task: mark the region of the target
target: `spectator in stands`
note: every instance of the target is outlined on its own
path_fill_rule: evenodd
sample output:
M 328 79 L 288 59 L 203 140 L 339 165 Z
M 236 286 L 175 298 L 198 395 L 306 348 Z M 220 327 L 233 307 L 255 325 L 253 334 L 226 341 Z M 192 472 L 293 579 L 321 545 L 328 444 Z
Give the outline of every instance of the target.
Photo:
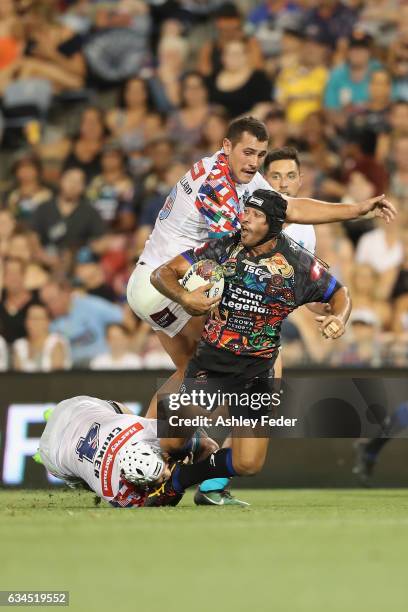
M 324 37 L 306 34 L 302 50 L 297 62 L 282 69 L 276 81 L 276 99 L 286 110 L 286 117 L 290 127 L 296 128 L 312 113 L 318 111 L 322 107 L 323 96 L 328 77 L 328 71 L 326 67 L 327 56 L 327 49 Z
M 298 133 L 299 145 L 299 149 L 306 152 L 315 165 L 316 169 L 329 175 L 338 168 L 340 161 L 337 151 L 338 147 L 330 123 L 328 122 L 326 114 L 322 111 L 317 111 L 309 114 L 303 122 Z M 336 192 L 333 199 L 338 199 L 338 195 Z
M 234 2 L 225 2 L 214 14 L 213 22 L 214 24 L 214 39 L 207 42 L 202 46 L 198 57 L 197 70 L 205 76 L 215 75 L 222 69 L 221 58 L 225 47 L 229 42 L 236 41 L 242 41 L 247 38 L 244 30 L 242 17 Z M 251 70 L 259 70 L 263 68 L 263 58 L 261 48 L 256 38 L 250 37 L 247 42 L 248 47 L 249 63 Z
M 188 41 L 180 36 L 164 36 L 159 43 L 158 52 L 158 64 L 156 69 L 149 79 L 149 85 L 155 107 L 160 112 L 166 114 L 179 107 L 181 101 L 180 80 L 186 69 L 186 65 L 188 53 Z
M 86 192 L 87 197 L 92 206 L 97 210 L 106 224 L 112 228 L 121 231 L 128 231 L 133 229 L 135 224 L 134 203 L 134 184 L 126 169 L 126 158 L 120 146 L 116 143 L 107 143 L 104 148 L 101 157 L 102 174 L 93 179 Z
M 101 170 L 100 161 L 100 156 L 105 142 L 106 130 L 104 115 L 100 109 L 93 107 L 88 107 L 83 113 L 81 118 L 79 135 L 69 144 L 68 153 L 64 162 L 64 169 L 75 168 L 81 168 L 85 174 L 86 181 L 88 184 L 90 180 L 99 174 Z
M 390 294 L 392 285 L 392 279 L 395 278 L 395 270 L 399 268 L 403 259 L 403 252 L 399 225 L 398 221 L 387 224 L 385 223 L 376 223 L 377 227 L 373 230 L 364 234 L 360 239 L 357 245 L 356 254 L 356 262 L 360 264 L 368 264 L 379 274 L 378 287 L 378 296 L 385 300 Z
M 248 42 L 244 40 L 237 40 L 226 43 L 223 47 L 221 68 L 218 73 L 212 75 L 209 80 L 210 101 L 228 109 L 231 118 L 249 112 L 253 106 L 260 102 L 270 101 L 272 97 L 272 84 L 263 70 L 254 70 L 251 65 L 249 51 Z
M 268 64 L 275 60 L 280 60 L 282 56 L 285 56 L 287 49 L 284 49 L 286 41 L 282 42 L 288 27 L 296 28 L 300 26 L 302 17 L 302 11 L 299 3 L 293 2 L 286 0 L 265 0 L 267 1 L 253 8 L 248 15 L 248 22 L 252 25 L 255 30 L 255 37 L 259 42 L 264 55 Z
M 106 281 L 106 276 L 98 256 L 93 253 L 88 247 L 82 247 L 77 255 L 77 262 L 74 271 L 74 277 L 76 284 L 85 289 L 88 294 L 100 297 L 111 302 L 116 302 L 117 297 L 113 289 Z
M 353 310 L 350 317 L 350 332 L 342 341 L 342 350 L 338 350 L 332 354 L 332 362 L 336 365 L 340 364 L 349 367 L 378 367 L 381 363 L 381 353 L 382 349 L 380 339 L 378 334 L 379 328 L 379 322 L 376 316 L 370 310 L 361 309 L 357 310 Z
M 12 236 L 15 230 L 16 225 L 16 221 L 13 215 L 10 210 L 6 209 L 0 209 L 0 260 L 8 255 L 11 236 Z
M 49 274 L 42 264 L 41 249 L 36 234 L 27 230 L 19 230 L 14 232 L 9 241 L 8 256 L 13 259 L 19 259 L 24 262 L 26 268 L 25 275 L 25 286 L 29 291 L 37 290 L 43 286 L 48 279 Z
M 44 163 L 48 165 L 58 163 L 63 165 L 64 169 L 73 168 L 80 168 L 84 171 L 87 183 L 101 173 L 100 156 L 104 145 L 107 132 L 103 112 L 99 109 L 95 107 L 87 107 L 82 114 L 79 123 L 79 129 L 78 134 L 71 138 L 66 135 L 62 139 L 48 143 L 44 143 L 39 146 L 39 153 Z
M 303 28 L 325 37 L 327 44 L 332 46 L 335 49 L 340 50 L 344 47 L 352 33 L 356 20 L 357 12 L 339 0 L 320 0 L 306 15 L 303 25 Z
M 264 24 L 271 25 L 274 30 L 277 26 L 277 22 L 284 19 L 288 14 L 291 15 L 299 13 L 299 3 L 288 0 L 265 0 L 265 1 L 256 5 L 248 14 L 248 21 L 257 28 L 258 28 Z
M 394 149 L 395 142 L 401 137 L 405 136 L 408 137 L 408 101 L 398 100 L 393 103 L 390 109 L 388 118 L 390 129 L 381 133 L 377 138 L 376 153 L 376 158 L 379 163 L 389 162 Z
M 278 149 L 291 144 L 291 138 L 289 134 L 288 124 L 286 123 L 285 112 L 281 107 L 276 106 L 268 112 L 264 118 L 264 122 L 267 128 L 270 138 L 269 143 L 270 149 Z
M 145 124 L 146 120 L 153 109 L 153 106 L 147 81 L 139 77 L 133 77 L 123 85 L 119 94 L 118 106 L 107 113 L 106 118 L 106 123 L 113 136 L 120 141 L 125 151 L 136 150 L 142 149 L 145 143 Z
M 40 160 L 35 156 L 29 154 L 25 154 L 16 161 L 13 167 L 13 172 L 15 183 L 15 187 L 10 190 L 4 197 L 4 204 L 12 212 L 16 219 L 21 220 L 28 221 L 38 206 L 48 200 L 52 197 L 52 191 L 42 183 L 41 177 L 42 173 L 42 168 Z
M 150 31 L 149 6 L 144 2 L 120 3 L 114 2 L 107 6 L 97 2 L 94 14 L 93 28 L 84 46 L 84 55 L 86 59 L 88 71 L 88 86 L 98 90 L 105 90 L 119 85 L 139 72 L 145 65 L 151 61 L 148 36 Z
M 150 162 L 150 168 L 140 180 L 141 201 L 153 194 L 160 189 L 160 185 L 164 182 L 166 173 L 169 167 L 175 160 L 176 147 L 174 142 L 170 139 L 166 137 L 159 137 L 148 144 L 146 148 L 146 155 Z
M 65 171 L 62 176 L 57 197 L 42 205 L 34 213 L 31 220 L 31 228 L 37 233 L 44 248 L 52 254 L 59 250 L 67 248 L 77 248 L 89 242 L 95 241 L 103 236 L 106 230 L 104 223 L 98 211 L 89 204 L 83 197 L 85 188 L 85 176 L 82 170 L 78 168 L 73 168 Z
M 18 371 L 29 372 L 47 372 L 56 370 L 67 369 L 71 368 L 71 360 L 69 347 L 65 339 L 61 336 L 55 333 L 50 333 L 50 319 L 46 308 L 40 304 L 29 306 L 27 311 L 25 320 L 26 336 L 15 341 L 12 348 L 13 352 L 13 368 Z
M 196 161 L 204 157 L 213 155 L 215 151 L 220 150 L 222 147 L 223 140 L 225 137 L 229 123 L 227 111 L 222 107 L 213 107 L 210 111 L 204 124 L 201 130 L 200 138 L 195 149 L 194 149 L 192 161 Z
M 25 323 L 26 313 L 31 305 L 38 303 L 38 297 L 36 293 L 27 289 L 25 285 L 25 278 L 26 266 L 22 260 L 9 258 L 4 262 L 3 281 L 3 289 L 1 294 L 0 307 L 0 325 L 3 331 L 3 336 L 7 343 L 11 344 L 16 340 L 25 336 Z
M 366 312 L 372 313 L 378 322 L 380 328 L 385 329 L 390 328 L 392 314 L 390 304 L 383 299 L 379 299 L 378 288 L 378 279 L 377 274 L 369 264 L 354 265 L 352 275 L 350 289 L 353 305 L 353 310 L 363 310 Z
M 124 323 L 124 312 L 120 306 L 111 303 L 104 299 L 89 295 L 80 295 L 73 293 L 70 285 L 63 282 L 49 282 L 40 292 L 41 300 L 46 306 L 53 319 L 50 330 L 60 334 L 69 341 L 74 367 L 87 367 L 92 359 L 98 355 L 106 352 L 107 348 L 105 338 L 105 331 L 107 326 L 114 323 Z
M 331 273 L 344 285 L 350 287 L 354 263 L 354 254 L 352 242 L 346 236 L 341 224 L 325 224 L 315 226 L 317 248 L 316 252 L 319 258 L 329 264 Z M 302 162 L 302 171 L 306 171 Z
M 106 332 L 106 341 L 109 348 L 108 352 L 96 356 L 90 363 L 90 368 L 94 370 L 117 370 L 140 369 L 143 367 L 142 359 L 137 355 L 129 351 L 129 333 L 123 325 L 113 324 L 107 327 Z
M 342 173 L 340 184 L 343 190 L 342 201 L 346 203 L 357 202 L 359 197 L 365 197 L 372 193 L 371 197 L 385 193 L 388 187 L 389 178 L 385 167 L 377 162 L 374 155 L 376 140 L 375 134 L 369 131 L 363 132 L 358 136 L 354 136 L 353 141 L 349 141 L 341 150 L 342 164 Z M 362 234 L 373 229 L 374 225 L 373 219 L 368 218 L 350 222 L 345 222 L 344 226 L 350 239 L 356 244 Z
M 355 140 L 361 137 L 364 138 L 364 133 L 369 132 L 375 135 L 377 147 L 377 138 L 380 134 L 389 132 L 389 116 L 392 100 L 392 81 L 390 73 L 385 69 L 377 69 L 371 75 L 369 85 L 369 97 L 368 102 L 349 116 L 346 129 L 347 133 L 347 139 L 351 140 Z
M 195 146 L 198 143 L 202 129 L 209 117 L 210 107 L 208 103 L 208 90 L 203 76 L 197 72 L 188 72 L 181 78 L 180 91 L 180 108 L 169 115 L 168 132 L 170 137 L 174 139 L 179 139 L 185 149 Z
M 369 99 L 369 85 L 372 72 L 380 68 L 380 64 L 372 55 L 372 41 L 369 36 L 355 32 L 350 39 L 345 63 L 333 69 L 330 75 L 325 94 L 324 105 L 331 113 L 331 118 L 335 125 L 344 126 L 347 115 L 352 109 L 360 105 L 367 103 Z
M 19 73 L 19 78 L 27 78 L 34 77 L 48 80 L 56 93 L 66 90 L 74 90 L 81 89 L 84 85 L 86 73 L 86 66 L 82 51 L 83 38 L 76 34 L 68 27 L 57 20 L 46 15 L 40 4 L 31 8 L 24 20 L 24 26 L 28 44 L 26 55 L 22 61 Z
M 341 344 L 342 350 L 333 353 L 331 361 L 335 364 L 340 364 L 349 367 L 379 367 L 385 347 L 383 342 L 383 338 L 380 333 L 380 322 L 373 312 L 368 309 L 362 308 L 353 310 L 350 317 L 350 326 L 349 333 L 343 339 Z

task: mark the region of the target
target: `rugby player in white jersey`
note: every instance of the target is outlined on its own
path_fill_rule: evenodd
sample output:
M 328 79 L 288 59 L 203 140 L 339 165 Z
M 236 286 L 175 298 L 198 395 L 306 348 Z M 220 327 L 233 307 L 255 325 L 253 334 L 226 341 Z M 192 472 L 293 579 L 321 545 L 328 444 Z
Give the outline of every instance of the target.
M 159 440 L 157 436 L 157 420 L 136 416 L 121 403 L 85 396 L 78 396 L 60 402 L 50 416 L 40 440 L 39 451 L 42 462 L 48 471 L 73 487 L 81 486 L 92 491 L 115 507 L 143 507 L 155 505 L 155 496 L 150 496 L 149 487 L 156 487 L 168 479 L 175 464 L 166 451 L 170 450 L 165 439 Z M 198 461 L 219 447 L 211 440 L 196 434 L 192 440 L 187 442 L 178 454 L 177 458 L 193 454 Z
M 155 226 L 128 284 L 127 293 L 128 303 L 137 316 L 149 323 L 157 333 L 161 343 L 176 365 L 177 370 L 160 391 L 168 393 L 177 390 L 182 381 L 185 368 L 195 349 L 204 325 L 204 317 L 192 316 L 196 299 L 202 307 L 202 300 L 207 287 L 200 288 L 188 294 L 183 306 L 161 295 L 151 284 L 150 276 L 154 269 L 185 250 L 196 247 L 209 238 L 219 237 L 240 228 L 239 218 L 244 208 L 245 202 L 255 189 L 272 189 L 259 170 L 267 154 L 268 134 L 263 123 L 251 117 L 245 117 L 231 122 L 221 151 L 196 163 L 171 191 L 157 219 Z M 335 204 L 304 198 L 288 198 L 286 221 L 291 223 L 312 224 L 339 221 L 361 217 L 370 212 L 389 220 L 395 216 L 395 208 L 382 196 L 356 204 Z M 155 417 L 157 412 L 157 393 L 146 412 L 148 417 Z M 208 297 L 208 311 L 213 302 Z

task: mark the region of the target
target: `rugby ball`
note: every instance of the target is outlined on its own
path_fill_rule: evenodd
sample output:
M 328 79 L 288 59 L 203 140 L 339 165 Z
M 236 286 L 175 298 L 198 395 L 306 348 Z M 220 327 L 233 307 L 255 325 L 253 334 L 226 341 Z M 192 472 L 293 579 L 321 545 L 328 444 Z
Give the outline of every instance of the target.
M 212 288 L 207 293 L 208 297 L 216 297 L 222 295 L 224 287 L 224 274 L 223 267 L 212 260 L 208 259 L 199 261 L 190 266 L 181 281 L 182 286 L 188 291 L 190 292 L 209 283 L 213 284 Z

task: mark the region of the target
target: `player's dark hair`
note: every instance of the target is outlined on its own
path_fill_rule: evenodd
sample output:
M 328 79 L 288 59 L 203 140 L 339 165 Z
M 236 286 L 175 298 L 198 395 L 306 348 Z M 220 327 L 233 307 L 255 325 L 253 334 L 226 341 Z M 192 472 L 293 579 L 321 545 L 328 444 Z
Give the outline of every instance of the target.
M 230 140 L 233 145 L 240 141 L 243 133 L 247 132 L 256 138 L 260 142 L 268 141 L 268 134 L 265 124 L 251 116 L 246 116 L 232 121 L 229 126 L 225 137 Z
M 266 155 L 264 163 L 264 172 L 269 168 L 270 164 L 276 161 L 289 160 L 294 160 L 299 170 L 300 170 L 300 163 L 299 156 L 297 151 L 294 147 L 286 146 L 281 148 L 275 149 L 271 151 Z

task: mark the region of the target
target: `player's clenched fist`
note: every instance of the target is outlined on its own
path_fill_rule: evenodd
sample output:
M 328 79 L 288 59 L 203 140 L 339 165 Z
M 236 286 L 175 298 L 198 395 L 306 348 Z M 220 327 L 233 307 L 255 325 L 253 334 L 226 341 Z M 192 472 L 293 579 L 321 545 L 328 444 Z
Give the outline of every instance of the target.
M 340 337 L 344 334 L 345 330 L 345 325 L 341 318 L 337 317 L 333 315 L 325 316 L 320 316 L 316 317 L 316 321 L 319 323 L 319 329 L 324 337 L 327 339 L 335 339 Z
M 184 309 L 190 314 L 194 316 L 198 316 L 208 314 L 211 310 L 215 309 L 217 305 L 221 300 L 221 296 L 214 297 L 210 298 L 206 293 L 214 285 L 210 283 L 200 287 L 190 292 L 185 291 L 180 302 Z

